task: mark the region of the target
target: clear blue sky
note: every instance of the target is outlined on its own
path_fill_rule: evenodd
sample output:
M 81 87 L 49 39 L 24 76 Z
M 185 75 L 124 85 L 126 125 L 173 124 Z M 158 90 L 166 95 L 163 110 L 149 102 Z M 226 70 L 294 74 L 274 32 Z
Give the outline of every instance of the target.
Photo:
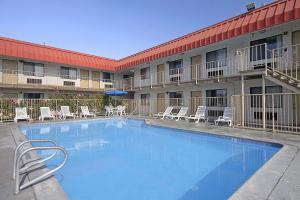
M 51 46 L 112 58 L 118 59 L 167 41 L 242 13 L 246 10 L 245 5 L 252 0 L 13 0 L 0 0 L 0 36 L 12 38 L 38 43 L 45 43 Z M 271 0 L 256 0 L 257 5 L 260 5 Z

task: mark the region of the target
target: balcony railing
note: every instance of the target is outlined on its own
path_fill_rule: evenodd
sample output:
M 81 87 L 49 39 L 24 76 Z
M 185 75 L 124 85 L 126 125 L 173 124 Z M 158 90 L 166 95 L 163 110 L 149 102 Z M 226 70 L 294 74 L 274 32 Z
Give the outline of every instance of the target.
M 134 76 L 131 81 L 124 79 L 115 81 L 115 88 L 119 89 L 128 90 L 140 89 L 144 87 L 149 87 L 162 86 L 170 84 L 180 84 L 190 82 L 198 83 L 198 81 L 205 80 L 215 79 L 219 81 L 222 78 L 239 76 L 241 72 L 253 71 L 262 69 L 262 71 L 270 69 L 275 69 L 295 79 L 299 80 L 300 72 L 300 44 L 271 50 L 267 48 L 267 44 L 261 44 L 237 50 L 234 55 L 232 55 L 226 59 L 207 62 L 200 64 L 173 69 L 166 69 L 163 71 L 152 72 L 146 77 Z
M 0 84 L 15 86 L 16 85 L 22 87 L 41 87 L 58 88 L 62 87 L 71 88 L 99 89 L 104 89 L 111 88 L 114 84 L 114 80 L 100 79 L 95 79 L 87 77 L 77 76 L 68 76 L 57 74 L 45 73 L 41 73 L 21 71 L 14 70 L 2 69 L 0 72 Z

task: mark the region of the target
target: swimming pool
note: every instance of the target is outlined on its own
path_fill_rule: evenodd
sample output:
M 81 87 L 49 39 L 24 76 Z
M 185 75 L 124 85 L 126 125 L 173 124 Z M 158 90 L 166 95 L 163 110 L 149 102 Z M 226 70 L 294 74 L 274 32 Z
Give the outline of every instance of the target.
M 210 199 L 227 199 L 252 175 L 280 149 L 280 145 L 206 134 L 197 134 L 187 131 L 146 125 L 143 121 L 135 120 L 111 119 L 109 120 L 96 120 L 47 124 L 25 125 L 19 127 L 28 139 L 46 138 L 55 140 L 60 145 L 64 146 L 68 151 L 69 159 L 65 167 L 55 175 L 71 200 L 93 199 L 118 200 L 187 200 Z M 51 160 L 47 163 L 50 168 L 58 160 Z

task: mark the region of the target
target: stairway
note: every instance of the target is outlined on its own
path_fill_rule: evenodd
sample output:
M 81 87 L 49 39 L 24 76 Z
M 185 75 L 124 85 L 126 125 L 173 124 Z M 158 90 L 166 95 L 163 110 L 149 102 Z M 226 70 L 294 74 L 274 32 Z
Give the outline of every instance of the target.
M 268 68 L 267 71 L 268 76 L 265 77 L 271 81 L 275 82 L 275 83 L 280 85 L 296 93 L 299 93 L 300 91 L 300 80 L 294 78 L 284 73 L 279 71 L 279 70 Z

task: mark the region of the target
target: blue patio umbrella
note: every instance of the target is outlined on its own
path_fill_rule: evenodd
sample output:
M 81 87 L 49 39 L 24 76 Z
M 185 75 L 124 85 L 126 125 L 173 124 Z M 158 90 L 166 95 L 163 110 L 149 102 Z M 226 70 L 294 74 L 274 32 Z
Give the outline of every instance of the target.
M 109 90 L 111 91 L 106 91 L 105 94 L 109 96 L 114 96 L 115 98 L 114 97 L 115 101 L 115 107 L 116 105 L 116 96 L 122 96 L 128 94 L 128 92 L 127 91 L 117 90 Z

